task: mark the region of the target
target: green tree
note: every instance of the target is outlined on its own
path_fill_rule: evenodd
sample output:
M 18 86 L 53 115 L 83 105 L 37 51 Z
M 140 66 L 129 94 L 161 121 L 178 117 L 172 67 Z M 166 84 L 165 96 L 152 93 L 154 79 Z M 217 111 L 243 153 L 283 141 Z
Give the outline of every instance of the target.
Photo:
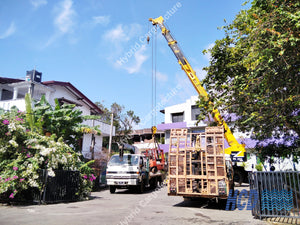
M 106 123 L 110 124 L 111 120 L 111 113 L 109 109 L 104 106 L 105 105 L 99 102 L 95 102 L 96 105 L 102 110 L 103 114 L 101 116 L 101 120 Z
M 216 41 L 214 47 L 203 53 L 211 53 L 210 65 L 206 69 L 207 75 L 203 83 L 209 93 L 209 100 L 213 102 L 213 107 L 217 107 L 228 115 L 235 115 L 234 122 L 235 126 L 244 132 L 251 132 L 256 140 L 264 140 L 272 137 L 277 139 L 283 137 L 293 151 L 279 152 L 283 147 L 278 148 L 278 155 L 300 154 L 298 150 L 300 130 L 299 122 L 300 112 L 300 96 L 299 92 L 300 84 L 300 2 L 291 0 L 254 0 L 249 9 L 240 11 L 232 23 L 223 27 L 225 34 L 224 38 Z M 200 99 L 199 104 L 202 109 L 202 119 L 212 108 L 205 99 Z M 270 150 L 267 154 L 272 154 L 275 150 Z
M 94 103 L 97 104 L 100 109 L 104 112 L 102 117 L 106 123 L 111 123 L 111 114 L 113 111 L 113 124 L 115 127 L 115 131 L 116 135 L 113 137 L 113 141 L 121 144 L 122 143 L 130 143 L 130 133 L 132 133 L 134 124 L 138 124 L 140 122 L 140 118 L 131 110 L 124 112 L 125 111 L 125 107 L 120 105 L 114 102 L 111 106 L 111 110 L 107 109 L 104 105 L 98 102 Z
M 55 101 L 55 106 L 53 109 L 50 104 L 46 101 L 45 96 L 42 96 L 41 100 L 35 104 L 34 108 L 30 109 L 31 102 L 28 102 L 27 107 L 27 112 L 31 110 L 32 112 L 32 117 L 29 112 L 27 115 L 30 119 L 29 121 L 33 121 L 34 127 L 38 130 L 40 134 L 54 134 L 57 138 L 62 138 L 64 142 L 78 152 L 81 151 L 78 139 L 82 138 L 83 133 L 88 133 L 101 134 L 100 130 L 96 127 L 91 127 L 83 125 L 82 122 L 89 119 L 100 119 L 100 116 L 83 116 L 81 111 L 79 109 L 75 109 L 76 106 L 72 104 L 66 104 L 60 105 L 57 99 Z
M 113 112 L 114 116 L 114 121 L 113 123 L 116 128 L 116 135 L 113 139 L 114 142 L 121 143 L 130 143 L 131 136 L 129 135 L 132 133 L 134 124 L 138 124 L 140 122 L 140 118 L 134 114 L 134 111 L 130 110 L 129 110 L 125 112 L 124 113 L 125 107 L 120 105 L 114 102 L 111 106 L 111 111 Z

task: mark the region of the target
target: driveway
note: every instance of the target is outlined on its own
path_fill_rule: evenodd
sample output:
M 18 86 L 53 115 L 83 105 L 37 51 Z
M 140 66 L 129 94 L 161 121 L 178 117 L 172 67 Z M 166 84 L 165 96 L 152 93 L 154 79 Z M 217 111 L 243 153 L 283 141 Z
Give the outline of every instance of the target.
M 103 190 L 99 192 L 92 192 L 92 200 L 70 203 L 65 203 L 45 205 L 15 206 L 0 206 L 0 224 L 14 224 L 18 225 L 23 224 L 33 225 L 37 224 L 50 225 L 54 224 L 59 225 L 102 224 L 100 225 L 108 224 L 123 225 L 127 224 L 138 225 L 142 224 L 149 225 L 175 225 L 196 224 L 223 225 L 227 224 L 234 225 L 254 224 L 261 225 L 270 223 L 252 218 L 251 211 L 243 210 L 225 211 L 225 204 L 217 204 L 213 202 L 201 201 L 183 201 L 183 197 L 167 196 L 167 189 L 165 186 L 156 190 L 148 190 L 142 194 L 137 194 L 132 191 L 124 190 L 117 190 L 115 194 L 110 194 L 109 190 Z

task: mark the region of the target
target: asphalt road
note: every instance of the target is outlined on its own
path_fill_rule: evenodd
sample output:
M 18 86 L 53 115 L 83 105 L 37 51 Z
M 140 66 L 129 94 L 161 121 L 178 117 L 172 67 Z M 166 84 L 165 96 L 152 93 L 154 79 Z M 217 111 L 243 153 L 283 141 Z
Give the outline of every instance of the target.
M 124 190 L 117 190 L 115 194 L 110 194 L 109 190 L 104 190 L 92 193 L 92 199 L 88 201 L 45 205 L 15 206 L 0 205 L 0 224 L 13 224 L 20 225 L 24 224 L 33 225 L 38 224 L 53 225 L 71 225 L 92 224 L 111 225 L 128 225 L 126 224 L 137 225 L 143 224 L 148 225 L 163 225 L 208 224 L 228 225 L 261 224 L 270 224 L 267 222 L 252 218 L 251 211 L 243 210 L 225 211 L 225 204 L 219 204 L 200 201 L 183 201 L 183 197 L 167 196 L 167 188 L 163 187 L 156 190 L 147 190 L 142 194 L 137 194 L 132 191 Z

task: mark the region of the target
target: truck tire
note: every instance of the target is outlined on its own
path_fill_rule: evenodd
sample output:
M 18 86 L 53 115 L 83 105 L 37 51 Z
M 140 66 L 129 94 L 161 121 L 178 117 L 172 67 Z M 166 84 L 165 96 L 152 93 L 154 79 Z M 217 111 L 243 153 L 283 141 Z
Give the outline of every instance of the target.
M 150 181 L 150 185 L 151 189 L 153 189 L 157 188 L 157 184 L 158 182 L 157 177 L 156 177 L 152 178 L 152 180 Z
M 143 193 L 145 188 L 144 181 L 143 179 L 141 183 L 141 184 L 137 186 L 137 192 L 141 194 L 142 193 Z
M 110 192 L 111 194 L 115 193 L 116 189 L 116 187 L 114 186 L 110 186 Z
M 240 187 L 241 185 L 242 184 L 244 179 L 243 174 L 240 170 L 234 170 L 234 177 L 233 175 L 234 182 L 237 182 Z

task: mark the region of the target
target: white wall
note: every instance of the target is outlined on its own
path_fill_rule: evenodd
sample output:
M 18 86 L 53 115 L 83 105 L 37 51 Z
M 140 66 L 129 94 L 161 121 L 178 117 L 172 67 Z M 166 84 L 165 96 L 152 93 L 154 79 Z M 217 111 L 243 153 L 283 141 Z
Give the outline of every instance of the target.
M 83 138 L 83 142 L 82 153 L 85 158 L 91 159 L 92 157 L 92 153 L 91 149 L 92 143 L 92 134 L 85 134 Z M 102 150 L 103 137 L 98 135 L 95 135 L 94 155 L 95 157 L 101 154 L 99 154 Z
M 86 120 L 88 121 L 84 121 L 84 124 L 92 127 L 93 126 L 98 126 L 101 131 L 101 135 L 104 136 L 108 136 L 110 135 L 110 131 L 111 127 L 110 124 L 107 124 L 98 120 Z M 113 127 L 113 132 L 112 134 L 114 137 L 115 133 L 115 127 Z
M 194 105 L 196 105 L 196 101 L 198 100 L 198 96 L 191 96 L 191 98 L 186 100 L 186 102 L 184 103 L 171 106 L 165 108 L 165 123 L 172 123 L 172 114 L 175 113 L 179 113 L 183 112 L 184 114 L 184 118 L 183 122 L 186 122 L 188 127 L 196 127 L 196 124 L 197 120 L 192 120 L 192 111 L 191 107 Z M 203 123 L 199 123 L 197 127 L 203 127 L 207 125 Z
M 102 155 L 100 153 L 102 150 L 103 137 L 111 135 L 110 134 L 110 125 L 107 124 L 100 121 L 94 120 L 86 120 L 88 121 L 84 121 L 84 124 L 92 127 L 95 126 L 100 126 L 97 128 L 101 131 L 101 135 L 95 135 L 95 139 L 94 154 L 95 158 Z M 83 142 L 82 153 L 83 154 L 85 158 L 91 159 L 92 157 L 92 153 L 90 149 L 92 142 L 92 134 L 84 134 L 83 138 Z M 113 127 L 113 132 L 112 134 L 114 137 L 115 133 L 115 127 Z

